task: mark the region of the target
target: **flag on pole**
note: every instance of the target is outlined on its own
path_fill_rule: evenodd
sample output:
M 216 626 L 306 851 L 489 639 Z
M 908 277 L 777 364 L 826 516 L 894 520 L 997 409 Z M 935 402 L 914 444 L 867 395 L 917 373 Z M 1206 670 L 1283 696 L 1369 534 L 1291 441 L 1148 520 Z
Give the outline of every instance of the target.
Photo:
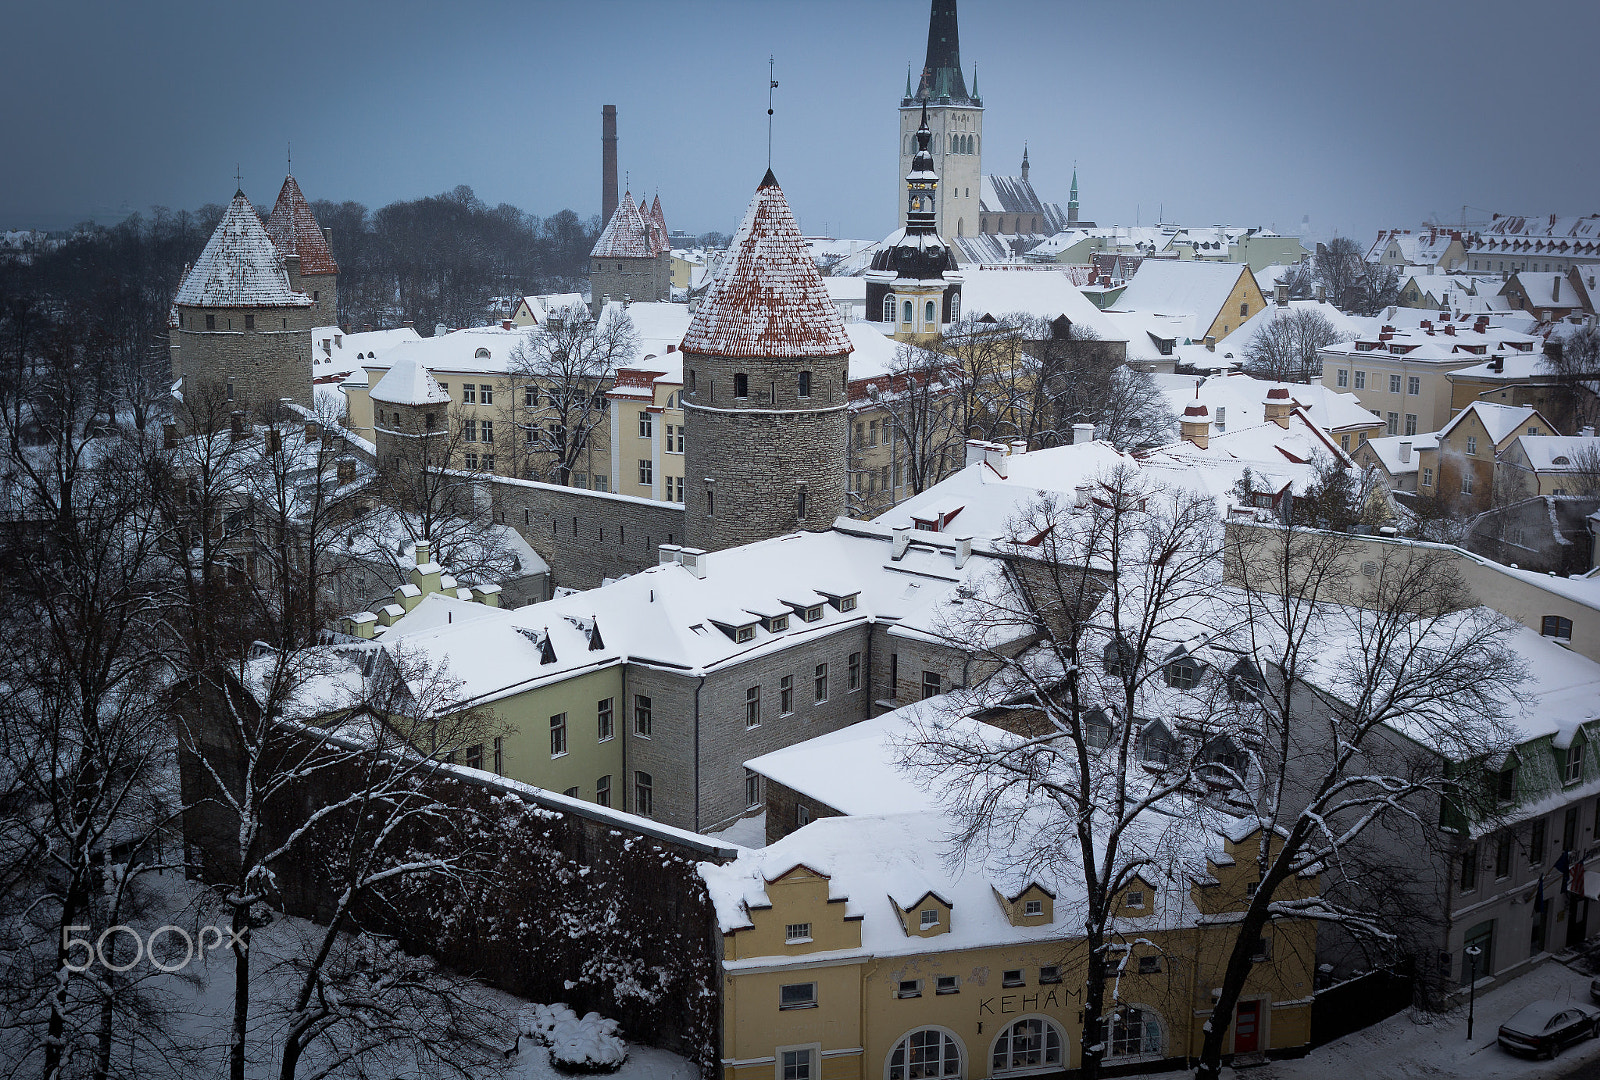
M 1569 892 L 1579 895 L 1584 895 L 1584 885 L 1585 867 L 1583 859 L 1579 858 L 1573 861 L 1570 872 Z

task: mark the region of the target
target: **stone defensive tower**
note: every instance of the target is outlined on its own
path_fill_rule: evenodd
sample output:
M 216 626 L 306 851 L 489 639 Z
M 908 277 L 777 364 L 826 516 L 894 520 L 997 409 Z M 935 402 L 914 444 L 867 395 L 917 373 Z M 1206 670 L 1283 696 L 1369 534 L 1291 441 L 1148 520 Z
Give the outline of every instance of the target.
M 328 326 L 337 324 L 337 283 L 339 270 L 330 249 L 331 231 L 319 227 L 294 177 L 287 175 L 273 209 L 265 224 L 265 229 L 284 259 L 293 287 L 311 297 L 314 307 L 315 325 Z
M 590 258 L 591 314 L 598 319 L 604 300 L 666 301 L 671 299 L 671 256 L 659 196 L 648 210 L 642 202 L 635 204 L 629 191 L 625 193 L 591 252 Z
M 187 270 L 174 298 L 169 333 L 174 378 L 182 380 L 182 394 L 216 393 L 242 409 L 273 409 L 283 398 L 309 409 L 313 407 L 311 329 L 318 324 L 318 305 L 300 283 L 300 257 L 280 253 L 242 190 L 237 192 L 197 261 Z
M 977 91 L 976 69 L 970 93 L 960 67 L 956 0 L 932 0 L 925 64 L 914 91 L 909 72 L 905 92 L 900 104 L 900 148 L 898 176 L 903 177 L 913 169 L 920 107 L 926 103 L 934 167 L 943 180 L 935 207 L 935 229 L 942 235 L 955 238 L 979 232 L 983 106 Z
M 402 346 L 388 371 L 369 392 L 373 407 L 375 457 L 381 470 L 415 469 L 425 465 L 448 465 L 449 395 L 410 351 Z
M 799 530 L 827 530 L 846 510 L 846 417 L 849 338 L 815 268 L 783 192 L 769 168 L 683 340 L 685 428 L 685 544 L 713 551 Z

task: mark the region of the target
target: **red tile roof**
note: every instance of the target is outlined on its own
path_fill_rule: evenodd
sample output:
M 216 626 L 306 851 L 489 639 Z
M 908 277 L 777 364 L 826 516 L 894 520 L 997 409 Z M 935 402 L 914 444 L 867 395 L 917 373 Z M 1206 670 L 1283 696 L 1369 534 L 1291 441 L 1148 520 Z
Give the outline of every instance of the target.
M 175 305 L 211 307 L 310 307 L 313 301 L 306 294 L 292 289 L 283 263 L 283 256 L 269 237 L 248 198 L 238 191 L 195 263 L 186 272 L 173 301 Z
M 300 270 L 301 274 L 338 274 L 338 268 L 323 234 L 294 178 L 291 174 L 286 178 L 273 210 L 265 224 L 265 228 L 282 255 L 300 255 Z
M 682 349 L 706 355 L 736 357 L 802 358 L 848 354 L 853 348 L 841 320 L 824 287 L 781 188 L 769 168 L 748 209 L 744 219 L 683 340 Z
M 631 198 L 631 193 L 625 193 L 612 217 L 591 252 L 591 257 L 608 258 L 651 258 L 658 254 L 650 225 Z

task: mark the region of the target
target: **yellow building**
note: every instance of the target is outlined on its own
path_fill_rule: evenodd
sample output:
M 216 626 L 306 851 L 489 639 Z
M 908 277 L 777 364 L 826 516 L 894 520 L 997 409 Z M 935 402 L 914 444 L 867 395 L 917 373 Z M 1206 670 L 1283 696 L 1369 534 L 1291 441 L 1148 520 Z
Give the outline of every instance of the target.
M 674 347 L 664 356 L 652 357 L 644 366 L 619 370 L 614 384 L 606 396 L 610 408 L 606 490 L 659 501 L 684 502 L 685 419 L 682 404 L 682 355 Z
M 726 866 L 702 865 L 723 932 L 723 1077 L 728 1080 L 911 1080 L 1020 1076 L 1073 1068 L 1081 1065 L 1081 1006 L 1085 972 L 1078 887 L 1072 881 L 991 873 L 972 865 L 952 869 L 944 857 L 950 824 L 942 815 L 922 810 L 885 816 L 825 817 Z M 1196 862 L 1170 873 L 1151 869 L 1119 894 L 1110 941 L 1126 961 L 1107 989 L 1109 1065 L 1177 1063 L 1198 1053 L 1233 939 L 1229 914 L 1243 909 L 1257 835 L 1242 831 L 1231 837 L 1196 835 Z M 1231 1028 L 1227 1054 L 1299 1048 L 1309 1042 L 1316 932 L 1311 922 L 1277 922 L 1268 930 Z M 1295 883 L 1309 896 L 1317 882 L 1308 879 Z
M 1187 335 L 1194 342 L 1214 343 L 1222 340 L 1268 306 L 1249 264 L 1147 259 L 1141 265 L 1118 300 L 1116 309 L 1157 315 L 1190 317 Z

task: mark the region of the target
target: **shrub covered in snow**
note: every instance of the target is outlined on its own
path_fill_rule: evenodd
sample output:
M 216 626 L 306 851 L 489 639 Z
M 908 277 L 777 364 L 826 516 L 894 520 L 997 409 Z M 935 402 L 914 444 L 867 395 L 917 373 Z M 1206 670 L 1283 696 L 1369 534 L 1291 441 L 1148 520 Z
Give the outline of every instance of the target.
M 518 1016 L 519 1031 L 549 1049 L 550 1061 L 560 1070 L 572 1073 L 614 1073 L 627 1059 L 626 1042 L 617 1035 L 618 1023 L 591 1011 L 581 1018 L 564 1003 L 551 1005 L 530 1004 L 523 1007 Z

